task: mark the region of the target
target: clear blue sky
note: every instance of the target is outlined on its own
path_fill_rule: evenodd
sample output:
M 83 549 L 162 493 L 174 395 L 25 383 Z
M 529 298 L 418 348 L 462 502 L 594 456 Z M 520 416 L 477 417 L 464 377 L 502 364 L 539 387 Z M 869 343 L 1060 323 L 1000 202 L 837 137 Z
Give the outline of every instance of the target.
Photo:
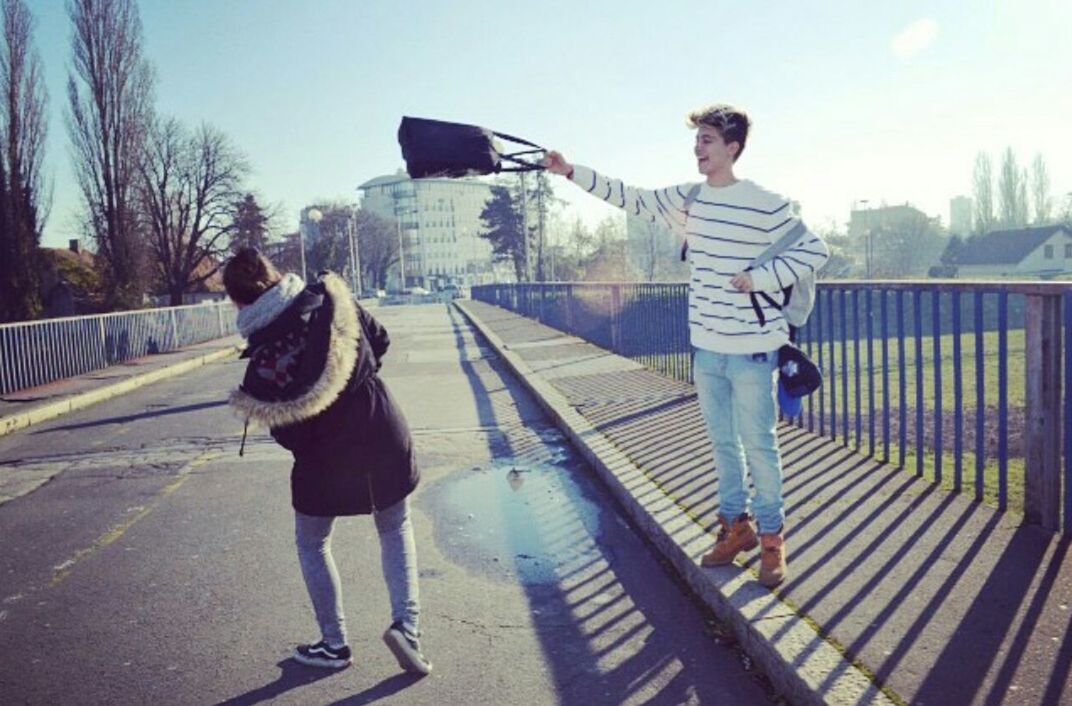
M 193 125 L 206 120 L 229 134 L 254 167 L 249 184 L 265 202 L 282 206 L 282 226 L 294 227 L 300 207 L 321 198 L 354 198 L 357 184 L 403 166 L 395 134 L 401 115 L 413 115 L 473 123 L 525 137 L 637 186 L 653 187 L 697 179 L 685 113 L 711 101 L 736 103 L 751 113 L 755 127 L 737 173 L 799 200 L 809 223 L 844 222 L 854 200 L 913 204 L 947 221 L 949 197 L 970 193 L 974 155 L 986 149 L 998 164 L 1001 151 L 1011 145 L 1024 166 L 1040 151 L 1047 161 L 1055 199 L 1072 190 L 1072 42 L 1072 3 L 1061 0 L 899 2 L 581 2 L 549 0 L 540 3 L 455 1 L 308 0 L 143 0 L 140 4 L 147 56 L 157 69 L 157 110 Z M 56 186 L 44 244 L 56 246 L 77 235 L 73 227 L 80 200 L 71 174 L 64 116 L 71 27 L 61 0 L 30 0 L 50 94 L 50 126 L 46 167 Z M 572 185 L 560 181 L 557 192 L 571 201 L 570 211 L 593 221 L 608 212 Z

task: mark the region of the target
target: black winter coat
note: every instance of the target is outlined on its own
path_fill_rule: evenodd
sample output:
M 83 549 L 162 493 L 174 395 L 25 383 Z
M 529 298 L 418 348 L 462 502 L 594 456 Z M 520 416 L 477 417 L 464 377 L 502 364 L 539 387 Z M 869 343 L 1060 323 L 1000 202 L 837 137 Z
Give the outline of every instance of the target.
M 363 515 L 399 502 L 417 487 L 419 476 L 407 422 L 377 371 L 390 342 L 387 332 L 368 312 L 355 305 L 343 281 L 331 273 L 305 289 L 279 316 L 250 335 L 244 356 L 250 359 L 242 385 L 232 393 L 231 403 L 250 419 L 268 426 L 274 439 L 294 454 L 291 478 L 292 502 L 296 511 L 313 516 Z

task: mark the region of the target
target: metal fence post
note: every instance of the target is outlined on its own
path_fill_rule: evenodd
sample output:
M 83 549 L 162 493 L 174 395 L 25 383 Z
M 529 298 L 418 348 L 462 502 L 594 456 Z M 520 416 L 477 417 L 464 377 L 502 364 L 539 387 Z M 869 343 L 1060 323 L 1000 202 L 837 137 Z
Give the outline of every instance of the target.
M 573 284 L 568 283 L 564 285 L 565 295 L 565 311 L 566 329 L 568 333 L 573 334 L 574 332 L 573 315 L 573 298 L 574 288 Z
M 176 318 L 175 309 L 171 308 L 169 311 L 172 335 L 172 350 L 179 348 L 179 342 Z
M 100 344 L 102 367 L 107 366 L 110 362 L 107 349 L 106 333 L 104 323 L 104 317 L 99 315 L 98 320 L 100 336 Z
M 1060 493 L 1061 477 L 1061 346 L 1060 309 L 1061 299 L 1059 295 L 1031 294 L 1025 296 L 1026 399 L 1024 444 L 1025 450 L 1025 521 L 1053 530 L 1059 530 L 1061 501 Z
M 617 284 L 611 284 L 611 334 L 612 350 L 618 354 L 621 350 L 621 318 L 622 308 L 621 285 Z
M 216 308 L 219 331 L 219 336 L 222 338 L 224 335 L 224 325 L 222 311 L 223 306 L 217 302 Z

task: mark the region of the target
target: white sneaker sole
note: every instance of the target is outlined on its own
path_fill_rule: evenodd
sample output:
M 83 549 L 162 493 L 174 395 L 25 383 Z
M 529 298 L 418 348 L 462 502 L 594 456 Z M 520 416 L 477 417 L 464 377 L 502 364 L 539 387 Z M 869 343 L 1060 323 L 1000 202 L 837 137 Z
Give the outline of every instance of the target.
M 337 659 L 315 658 L 306 656 L 297 650 L 292 653 L 292 658 L 299 663 L 309 666 L 330 669 L 341 669 L 347 667 L 352 663 L 352 659 Z
M 404 636 L 395 631 L 388 629 L 383 635 L 383 640 L 396 659 L 400 667 L 407 672 L 425 675 L 430 674 L 432 670 L 432 664 L 422 659 L 420 655 L 411 648 Z

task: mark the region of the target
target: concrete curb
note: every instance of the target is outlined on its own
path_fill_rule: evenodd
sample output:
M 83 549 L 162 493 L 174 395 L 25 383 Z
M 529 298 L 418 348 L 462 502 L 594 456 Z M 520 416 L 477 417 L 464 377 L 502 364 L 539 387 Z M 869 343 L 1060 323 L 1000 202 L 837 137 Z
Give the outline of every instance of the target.
M 207 364 L 237 354 L 241 349 L 238 345 L 226 348 L 189 359 L 176 364 L 133 376 L 124 380 L 81 393 L 16 414 L 0 417 L 0 436 L 61 416 L 68 413 L 126 393 L 143 386 L 184 373 Z
M 794 704 L 865 704 L 890 705 L 898 703 L 881 691 L 865 673 L 848 661 L 790 606 L 779 600 L 771 591 L 759 585 L 750 572 L 737 565 L 709 569 L 699 566 L 697 558 L 711 546 L 712 539 L 631 461 L 569 404 L 559 391 L 542 379 L 462 302 L 455 301 L 455 305 L 480 332 L 591 465 L 643 532 L 716 615 L 732 629 L 745 651 L 757 661 L 779 691 Z

